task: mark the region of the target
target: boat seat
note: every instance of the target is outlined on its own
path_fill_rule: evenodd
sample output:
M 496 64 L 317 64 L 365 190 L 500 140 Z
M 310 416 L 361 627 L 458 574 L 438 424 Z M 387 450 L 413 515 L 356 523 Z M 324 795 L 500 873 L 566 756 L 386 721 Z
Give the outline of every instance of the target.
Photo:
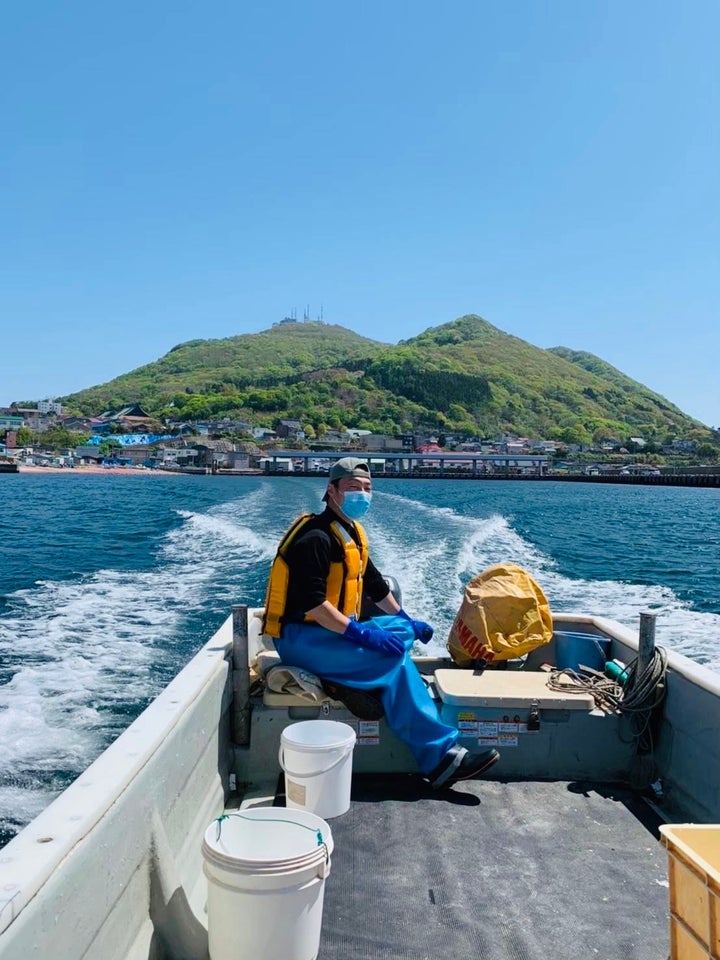
M 326 696 L 319 702 L 310 696 L 304 696 L 290 692 L 273 690 L 268 685 L 268 677 L 272 670 L 282 665 L 280 656 L 275 649 L 260 649 L 254 663 L 257 672 L 264 681 L 263 704 L 268 707 L 283 709 L 298 706 L 319 706 L 324 703 L 328 704 L 332 707 L 343 707 L 341 703 Z M 272 643 L 269 637 L 267 642 Z
M 334 701 L 328 697 L 323 702 L 314 702 L 308 698 L 289 693 L 281 692 L 276 692 L 265 688 L 263 695 L 263 705 L 267 707 L 283 709 L 287 709 L 291 707 L 310 707 L 314 706 L 319 707 L 326 703 L 331 709 L 343 709 L 344 705 L 338 701 Z
M 591 710 L 596 706 L 591 693 L 573 687 L 571 679 L 563 676 L 562 681 L 568 688 L 568 693 L 549 688 L 547 682 L 549 674 L 543 671 L 486 670 L 481 672 L 469 670 L 438 669 L 435 673 L 435 685 L 443 703 L 454 706 L 491 707 L 498 708 L 522 708 L 534 703 L 540 708 L 585 711 Z
M 327 709 L 342 710 L 350 709 L 353 714 L 361 719 L 375 719 L 375 717 L 363 714 L 358 706 L 334 698 L 322 690 L 322 696 L 317 696 L 318 691 L 312 688 L 322 686 L 320 678 L 308 671 L 296 671 L 295 678 L 286 676 L 289 668 L 284 667 L 276 651 L 266 649 L 260 651 L 255 662 L 255 669 L 264 682 L 263 699 L 264 706 L 281 709 L 313 706 Z M 292 689 L 277 689 L 287 683 Z M 307 693 L 298 688 L 304 686 L 307 680 Z
M 254 665 L 259 675 L 264 678 L 271 669 L 281 663 L 280 655 L 273 649 L 263 649 L 258 654 L 255 660 Z

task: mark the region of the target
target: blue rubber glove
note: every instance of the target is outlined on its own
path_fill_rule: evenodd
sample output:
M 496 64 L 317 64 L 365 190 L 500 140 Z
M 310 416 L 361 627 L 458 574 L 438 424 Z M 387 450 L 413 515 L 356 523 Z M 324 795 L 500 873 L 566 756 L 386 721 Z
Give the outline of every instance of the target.
M 401 638 L 389 632 L 375 627 L 358 624 L 355 620 L 351 620 L 342 636 L 362 647 L 376 650 L 390 656 L 402 656 L 405 652 L 405 645 Z
M 427 643 L 432 637 L 434 633 L 434 628 L 424 621 L 414 620 L 401 608 L 398 614 L 406 620 L 412 625 L 416 639 L 423 643 Z

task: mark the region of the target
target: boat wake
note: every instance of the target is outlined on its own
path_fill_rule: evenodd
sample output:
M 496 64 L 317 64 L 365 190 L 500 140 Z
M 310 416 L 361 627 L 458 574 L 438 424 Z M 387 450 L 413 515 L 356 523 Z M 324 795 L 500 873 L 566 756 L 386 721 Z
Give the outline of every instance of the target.
M 253 518 L 268 506 L 264 495 L 255 494 L 201 512 L 177 511 L 178 525 L 161 539 L 155 568 L 148 571 L 103 570 L 69 581 L 37 581 L 34 587 L 6 595 L 6 608 L 0 624 L 0 842 L 4 842 L 58 794 L 124 730 L 218 627 L 234 602 L 258 602 L 250 573 L 257 567 L 259 583 L 264 577 L 275 547 L 258 533 Z
M 204 509 L 175 511 L 173 523 L 153 543 L 150 569 L 123 569 L 105 559 L 105 569 L 64 579 L 57 575 L 3 596 L 0 635 L 0 846 L 42 809 L 105 749 L 204 643 L 227 616 L 232 603 L 262 604 L 269 566 L 280 536 L 300 511 L 319 511 L 323 486 L 314 479 L 263 481 L 252 489 Z M 433 506 L 393 492 L 376 491 L 366 525 L 376 566 L 399 580 L 408 612 L 435 625 L 436 635 L 429 651 L 442 652 L 467 581 L 490 564 L 513 561 L 528 570 L 546 592 L 553 612 L 572 611 L 607 616 L 636 630 L 641 610 L 658 613 L 657 641 L 715 669 L 720 669 L 720 615 L 694 610 L 667 586 L 600 577 L 566 576 L 555 559 L 517 530 L 513 518 L 496 509 L 486 516 L 466 515 L 448 506 Z
M 372 518 L 367 525 L 376 565 L 399 579 L 408 611 L 432 623 L 437 628 L 433 648 L 444 648 L 454 617 L 461 603 L 465 584 L 475 575 L 493 563 L 512 562 L 527 570 L 544 590 L 553 612 L 576 612 L 609 617 L 637 631 L 641 612 L 648 611 L 658 614 L 656 641 L 714 669 L 720 671 L 720 615 L 694 610 L 667 586 L 607 579 L 569 578 L 558 571 L 556 561 L 518 533 L 507 518 L 497 513 L 484 518 L 469 517 L 447 507 L 436 507 L 391 493 L 374 494 Z

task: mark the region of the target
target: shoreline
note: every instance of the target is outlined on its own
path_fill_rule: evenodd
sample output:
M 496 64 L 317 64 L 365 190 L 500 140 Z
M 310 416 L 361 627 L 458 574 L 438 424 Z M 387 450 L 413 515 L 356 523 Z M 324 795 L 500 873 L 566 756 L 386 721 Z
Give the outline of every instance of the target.
M 251 469 L 243 470 L 222 470 L 214 474 L 197 469 L 183 469 L 179 470 L 157 469 L 143 467 L 82 465 L 74 467 L 42 466 L 19 464 L 17 471 L 13 471 L 13 475 L 21 474 L 36 475 L 111 475 L 136 476 L 140 475 L 165 476 L 184 476 L 188 475 L 197 476 L 257 476 L 264 475 L 263 471 Z
M 50 474 L 57 475 L 149 475 L 158 475 L 165 474 L 172 475 L 172 471 L 152 470 L 147 468 L 125 467 L 114 466 L 110 467 L 92 466 L 60 467 L 55 466 L 49 467 L 18 464 L 18 474 L 46 475 Z
M 470 481 L 506 480 L 526 482 L 571 482 L 603 484 L 720 488 L 720 474 L 705 474 L 645 476 L 588 476 L 580 474 L 514 475 L 483 475 L 430 473 L 376 474 L 375 479 L 455 480 Z M 120 476 L 183 476 L 187 475 L 204 476 L 256 476 L 292 478 L 305 477 L 322 478 L 322 473 L 304 473 L 268 472 L 257 470 L 220 470 L 214 474 L 193 470 L 169 470 L 119 466 L 106 467 L 93 465 L 70 467 L 50 467 L 19 464 L 18 470 L 13 474 L 95 476 L 105 475 Z

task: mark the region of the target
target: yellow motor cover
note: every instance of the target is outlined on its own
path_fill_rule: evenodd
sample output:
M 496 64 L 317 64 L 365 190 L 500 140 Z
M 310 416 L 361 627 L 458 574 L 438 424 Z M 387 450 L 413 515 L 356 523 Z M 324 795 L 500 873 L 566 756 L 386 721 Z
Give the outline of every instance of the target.
M 448 647 L 453 660 L 461 667 L 471 667 L 474 661 L 480 659 L 490 662 L 518 657 L 550 641 L 553 634 L 552 618 L 548 602 L 540 586 L 523 568 L 511 563 L 492 565 L 470 580 L 466 587 L 463 601 L 450 631 Z

